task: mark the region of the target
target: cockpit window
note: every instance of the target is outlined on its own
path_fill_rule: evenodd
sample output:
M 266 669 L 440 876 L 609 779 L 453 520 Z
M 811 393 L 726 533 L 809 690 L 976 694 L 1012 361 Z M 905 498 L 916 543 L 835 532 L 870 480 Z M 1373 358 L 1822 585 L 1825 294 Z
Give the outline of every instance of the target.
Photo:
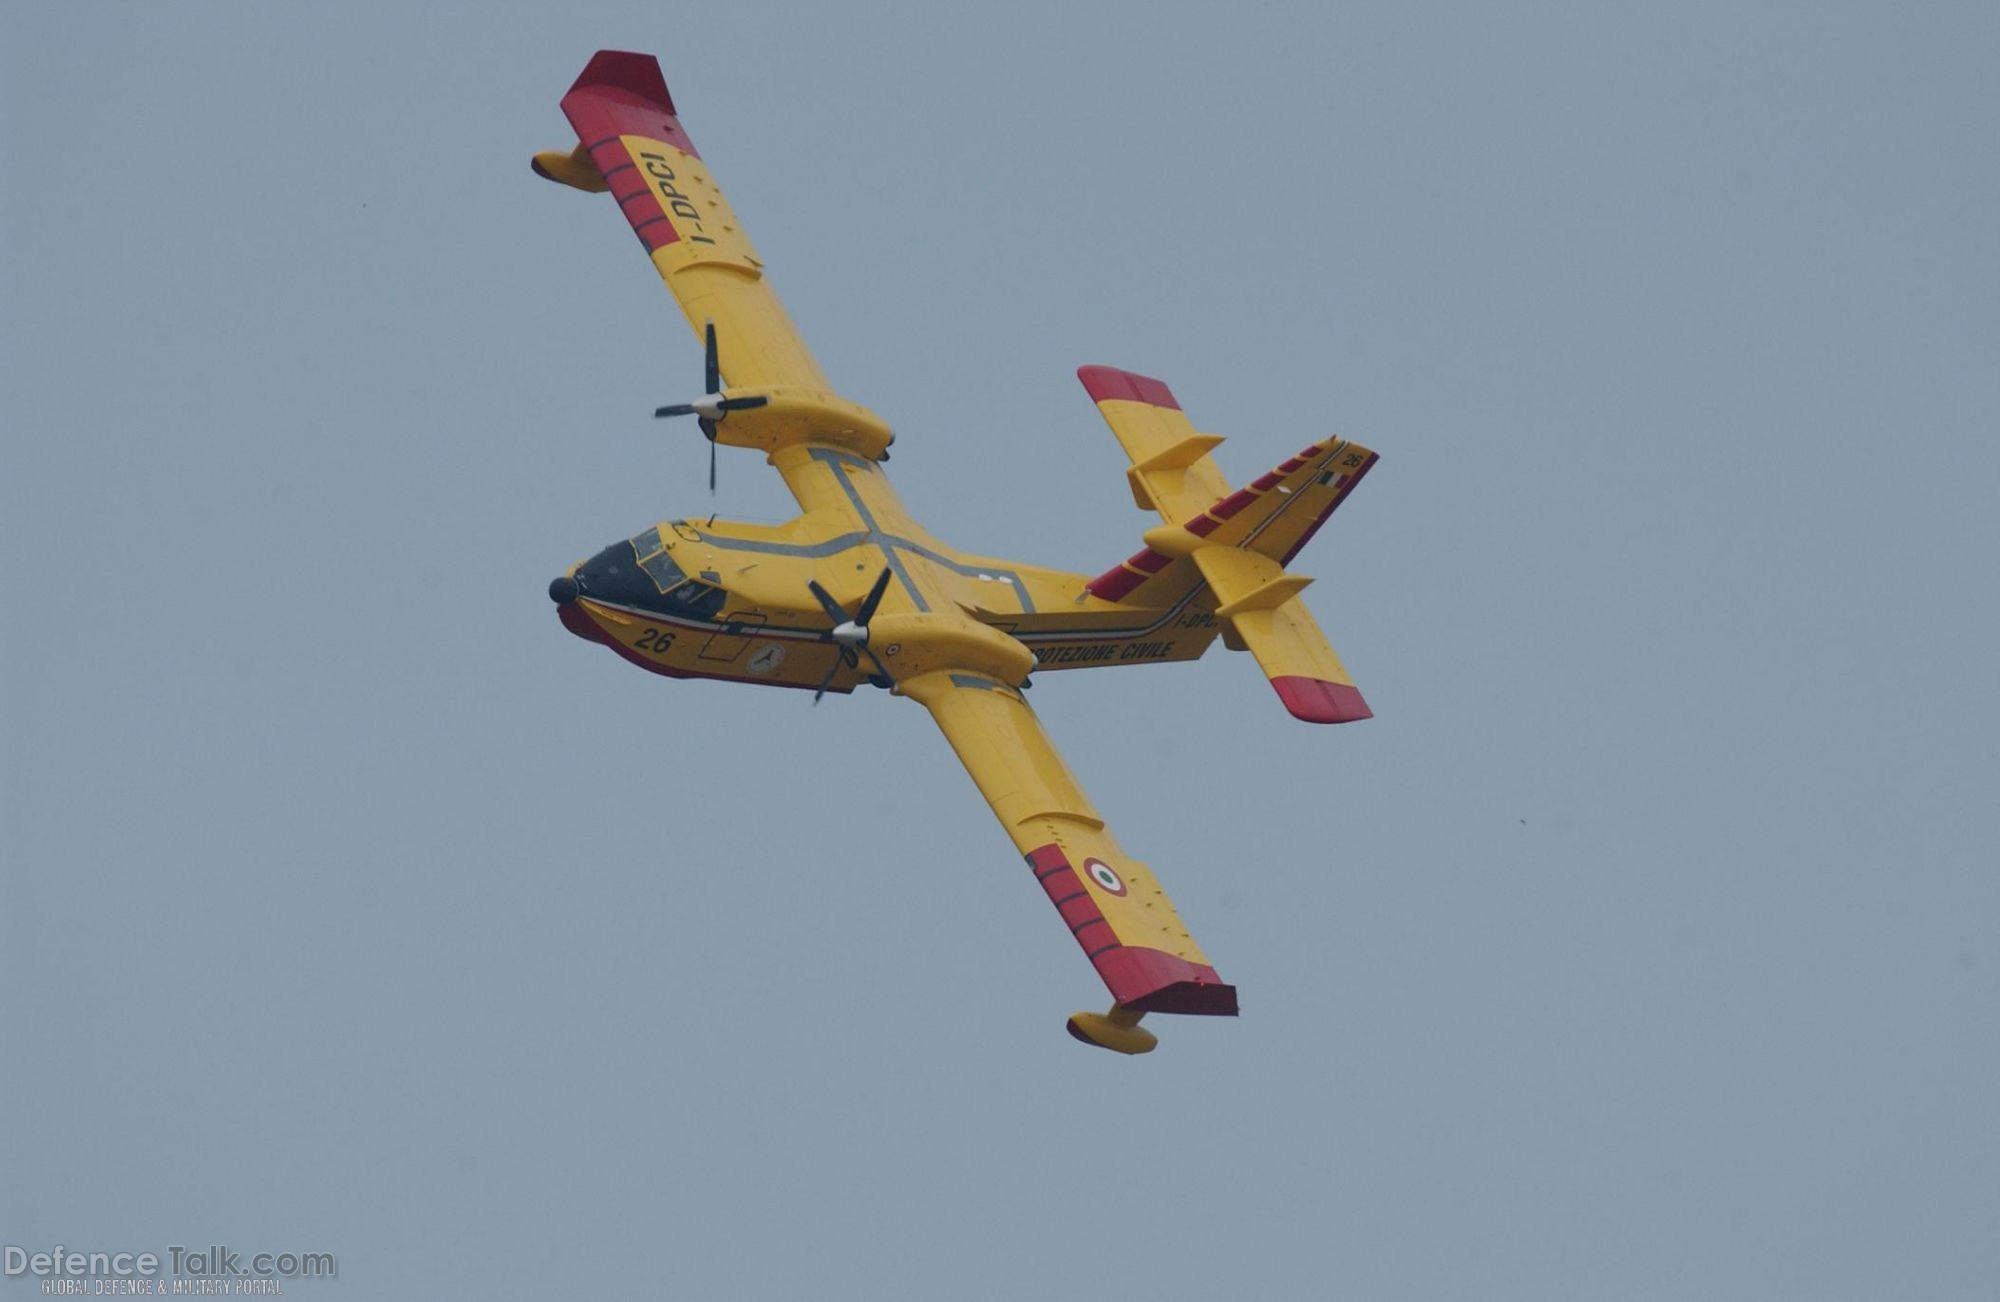
M 686 579 L 686 575 L 674 562 L 665 545 L 661 529 L 657 525 L 633 537 L 630 544 L 638 560 L 640 569 L 647 575 L 661 594 L 668 594 Z M 688 602 L 684 599 L 675 604 L 685 606 Z
M 633 537 L 630 541 L 636 555 L 642 562 L 652 554 L 661 551 L 664 545 L 659 528 L 656 526 Z
M 685 579 L 685 574 L 674 563 L 669 552 L 662 550 L 641 560 L 640 566 L 662 593 L 667 592 Z
M 729 597 L 718 576 L 705 570 L 701 579 L 690 579 L 665 548 L 660 527 L 652 528 L 625 542 L 614 544 L 580 566 L 573 575 L 583 596 L 669 616 L 712 619 L 719 614 Z
M 710 618 L 720 611 L 726 599 L 724 590 L 699 581 L 688 580 L 668 594 L 668 602 L 678 605 L 692 615 L 703 618 Z

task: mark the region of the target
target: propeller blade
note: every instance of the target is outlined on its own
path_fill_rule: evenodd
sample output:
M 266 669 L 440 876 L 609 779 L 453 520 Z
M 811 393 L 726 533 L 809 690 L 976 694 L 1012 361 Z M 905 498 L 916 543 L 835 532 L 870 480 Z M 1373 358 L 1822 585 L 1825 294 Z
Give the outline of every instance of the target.
M 837 626 L 848 621 L 847 613 L 819 583 L 816 579 L 808 579 L 808 585 L 822 609 L 833 622 Z
M 701 431 L 710 444 L 709 487 L 712 495 L 717 489 L 717 422 L 728 412 L 765 406 L 770 401 L 768 395 L 749 395 L 733 398 L 723 398 L 717 334 L 713 320 L 709 319 L 703 324 L 705 393 L 698 402 L 666 405 L 656 408 L 655 418 L 697 415 Z
M 862 649 L 883 679 L 893 687 L 896 682 L 880 659 L 865 643 Z
M 821 681 L 814 697 L 814 705 L 818 704 L 842 666 L 853 668 L 858 666 L 858 659 L 852 647 L 841 645 L 837 648 L 839 653 L 834 663 Z
M 884 594 L 892 576 L 889 568 L 885 567 L 864 599 L 854 618 L 854 622 L 865 627 L 873 616 Z
M 837 657 L 819 684 L 812 703 L 816 706 L 824 695 L 841 667 L 841 659 Z

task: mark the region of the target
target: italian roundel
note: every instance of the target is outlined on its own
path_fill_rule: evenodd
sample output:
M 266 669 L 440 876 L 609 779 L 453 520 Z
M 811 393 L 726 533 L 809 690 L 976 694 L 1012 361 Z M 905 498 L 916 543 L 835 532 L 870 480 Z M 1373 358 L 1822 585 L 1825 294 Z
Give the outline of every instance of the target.
M 1117 872 L 1100 860 L 1093 858 L 1085 859 L 1085 870 L 1095 884 L 1104 890 L 1116 896 L 1126 896 L 1126 886 Z

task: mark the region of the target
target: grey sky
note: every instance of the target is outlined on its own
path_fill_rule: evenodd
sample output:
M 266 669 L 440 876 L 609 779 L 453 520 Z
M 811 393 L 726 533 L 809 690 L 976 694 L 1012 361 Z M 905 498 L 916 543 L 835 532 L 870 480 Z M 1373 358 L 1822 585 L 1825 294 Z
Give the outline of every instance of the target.
M 154 1252 L 174 1243 L 338 1252 L 342 1278 L 294 1296 L 539 1298 L 602 1287 L 694 1298 L 1976 1298 L 2000 1279 L 2000 800 L 1997 543 L 1999 23 L 1990 5 L 1038 7 L 294 6 L 9 4 L 0 13 L 4 115 L 4 719 L 0 1240 Z M 611 206 L 534 180 L 528 154 L 568 143 L 559 96 L 596 47 L 650 50 L 830 376 L 898 428 L 895 482 L 934 529 L 964 547 L 1095 572 L 1137 546 L 1121 455 L 1071 373 L 1099 361 L 1166 377 L 1239 483 L 1329 429 L 1378 448 L 1383 463 L 1300 560 L 1312 604 L 1379 717 L 1332 730 L 1292 722 L 1247 657 L 1039 680 L 1034 703 L 1127 848 L 1153 865 L 1245 1007 L 1239 1022 L 1162 1019 L 1160 1052 L 1130 1061 L 1075 1045 L 1061 1021 L 1105 996 L 922 710 L 872 693 L 833 700 L 650 678 L 560 630 L 542 588 L 566 564 L 663 517 L 782 517 L 791 502 L 754 454 L 726 451 L 712 502 L 699 438 L 646 417 L 698 381 L 699 350 Z

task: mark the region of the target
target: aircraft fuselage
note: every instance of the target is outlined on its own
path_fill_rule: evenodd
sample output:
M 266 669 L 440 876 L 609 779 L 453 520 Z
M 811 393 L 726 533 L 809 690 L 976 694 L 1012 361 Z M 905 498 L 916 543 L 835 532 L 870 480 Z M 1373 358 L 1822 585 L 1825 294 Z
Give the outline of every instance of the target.
M 954 640 L 1001 672 L 1117 666 L 1198 658 L 1220 632 L 1205 590 L 1192 581 L 1159 606 L 1103 601 L 1086 590 L 1088 575 L 967 555 L 942 545 L 910 520 L 877 464 L 838 450 L 814 448 L 812 469 L 846 491 L 838 499 L 777 526 L 718 520 L 673 520 L 650 527 L 578 564 L 550 585 L 563 623 L 579 636 L 603 643 L 634 663 L 657 673 L 813 689 L 841 657 L 830 619 L 810 593 L 813 580 L 851 610 L 885 567 L 892 577 L 873 623 L 871 648 L 894 678 L 918 672 L 930 639 Z M 827 690 L 846 692 L 881 675 L 864 659 L 835 671 Z

